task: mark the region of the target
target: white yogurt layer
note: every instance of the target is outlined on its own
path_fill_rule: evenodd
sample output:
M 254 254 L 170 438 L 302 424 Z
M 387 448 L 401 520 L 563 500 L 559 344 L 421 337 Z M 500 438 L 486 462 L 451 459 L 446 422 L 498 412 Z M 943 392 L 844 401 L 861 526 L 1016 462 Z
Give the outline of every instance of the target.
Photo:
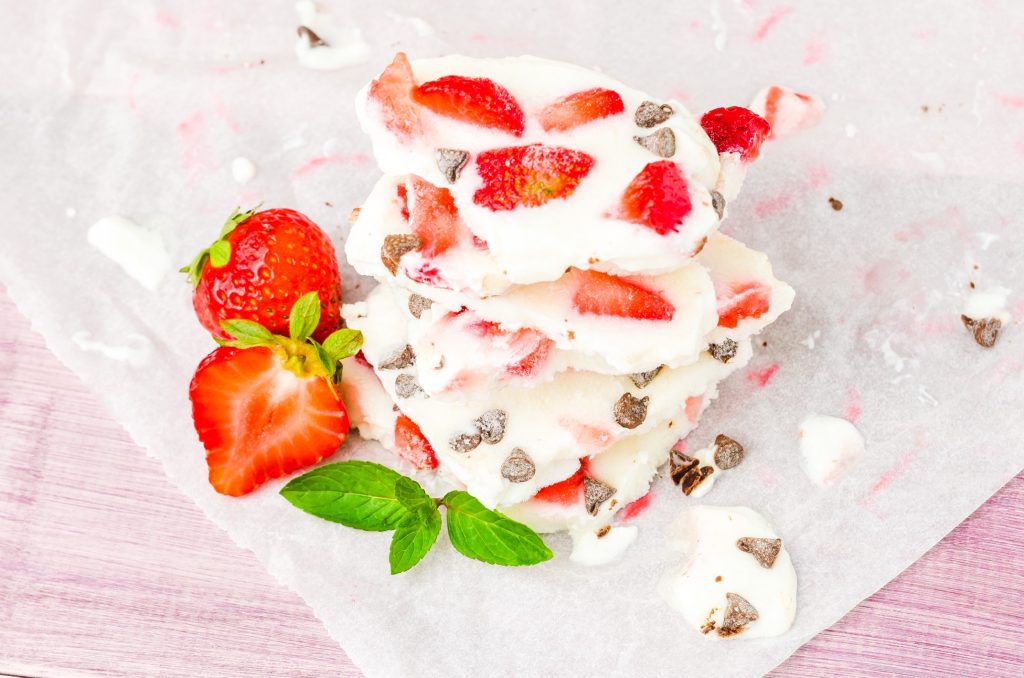
M 1009 322 L 1011 316 L 1006 309 L 1007 300 L 1011 290 L 1005 287 L 995 286 L 980 290 L 971 290 L 967 297 L 962 313 L 969 318 L 975 320 L 980 320 L 993 318 L 998 319 L 1005 325 Z
M 865 454 L 865 444 L 863 436 L 851 422 L 841 418 L 822 415 L 810 415 L 801 423 L 799 431 L 800 441 L 801 466 L 808 478 L 818 486 L 824 488 L 830 486 L 840 478 Z

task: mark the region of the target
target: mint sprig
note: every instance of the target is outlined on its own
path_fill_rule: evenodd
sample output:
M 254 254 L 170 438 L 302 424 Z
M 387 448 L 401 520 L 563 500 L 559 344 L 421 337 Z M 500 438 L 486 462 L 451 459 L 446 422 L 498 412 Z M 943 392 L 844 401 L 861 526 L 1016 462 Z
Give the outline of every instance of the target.
M 317 517 L 358 529 L 374 531 L 394 530 L 389 553 L 391 573 L 396 574 L 409 570 L 422 560 L 436 542 L 442 523 L 439 507 L 444 506 L 447 512 L 446 525 L 452 545 L 464 556 L 488 563 L 507 566 L 533 565 L 551 559 L 553 554 L 532 529 L 486 507 L 465 491 L 452 491 L 440 499 L 431 498 L 417 482 L 382 465 L 364 461 L 345 461 L 322 466 L 292 480 L 281 490 L 281 494 L 294 506 Z

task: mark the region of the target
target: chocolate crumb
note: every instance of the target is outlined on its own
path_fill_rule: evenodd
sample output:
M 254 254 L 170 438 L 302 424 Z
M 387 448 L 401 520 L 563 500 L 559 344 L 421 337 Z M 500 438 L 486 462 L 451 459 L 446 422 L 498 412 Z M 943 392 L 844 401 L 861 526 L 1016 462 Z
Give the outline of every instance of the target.
M 921 111 L 927 113 L 929 110 L 929 106 L 927 105 L 922 105 L 921 107 Z
M 586 511 L 591 515 L 597 515 L 599 509 L 601 505 L 615 494 L 616 490 L 615 488 L 601 481 L 589 476 L 584 476 L 584 498 Z
M 570 341 L 575 339 L 575 332 L 571 330 L 570 329 L 567 333 L 567 337 Z
M 411 345 L 406 345 L 401 350 L 397 350 L 379 364 L 379 370 L 403 369 L 409 367 L 415 364 L 415 355 Z
M 988 318 L 975 321 L 974 328 L 974 340 L 981 346 L 987 348 L 993 347 L 998 339 L 1002 326 L 1002 321 L 997 318 Z
M 481 442 L 481 434 L 475 432 L 458 434 L 452 437 L 449 442 L 449 446 L 454 452 L 461 453 L 467 453 L 477 448 Z
M 329 201 L 324 201 L 325 206 L 329 207 L 329 208 L 333 207 L 333 203 Z M 357 207 L 356 209 L 358 209 Z
M 716 623 L 714 620 L 709 619 L 699 628 L 702 634 L 706 635 L 715 629 Z M 713 608 L 711 614 L 713 614 L 715 610 Z
M 718 434 L 714 442 L 715 448 L 713 459 L 716 465 L 721 469 L 725 470 L 733 468 L 739 465 L 744 460 L 744 449 L 742 445 L 733 439 L 723 434 Z
M 674 112 L 671 106 L 664 104 L 660 105 L 650 101 L 644 101 L 638 107 L 635 112 L 634 119 L 637 126 L 643 128 L 651 128 L 666 121 Z
M 652 370 L 634 373 L 628 376 L 636 387 L 642 389 L 652 382 L 656 376 L 660 373 L 664 366 L 662 365 Z
M 596 257 L 590 256 L 592 257 L 588 257 L 588 264 L 592 265 L 600 262 L 600 259 Z
M 405 399 L 425 393 L 418 383 L 415 377 L 409 374 L 404 373 L 398 375 L 395 381 L 395 387 L 398 398 Z
M 960 318 L 965 327 L 969 330 L 973 330 L 975 326 L 976 322 L 975 320 L 965 315 L 961 315 Z
M 715 470 L 710 466 L 699 467 L 699 460 L 674 450 L 670 454 L 670 477 L 674 484 L 680 485 L 683 494 L 688 496 Z
M 459 178 L 463 169 L 467 163 L 470 155 L 467 151 L 455 149 L 443 148 L 439 148 L 435 150 L 435 161 L 438 168 L 445 177 L 449 184 L 454 184 Z
M 514 448 L 501 465 L 501 475 L 511 482 L 516 483 L 526 482 L 534 477 L 536 469 L 535 465 L 531 458 L 520 448 Z
M 431 307 L 433 302 L 427 298 L 417 294 L 413 294 L 409 297 L 408 304 L 408 308 L 411 315 L 419 320 L 423 311 Z
M 611 526 L 606 525 L 599 529 L 596 533 L 597 538 L 602 538 L 608 534 L 611 530 Z
M 762 567 L 769 570 L 773 565 L 781 549 L 782 544 L 782 540 L 777 538 L 773 539 L 769 538 L 744 537 L 737 540 L 736 545 L 738 549 L 753 556 Z
M 708 241 L 708 237 L 704 236 L 695 247 L 692 253 L 691 252 L 691 257 L 696 257 L 704 248 Z
M 969 284 L 970 289 L 975 289 L 976 287 L 975 283 L 972 280 Z
M 716 576 L 715 581 L 716 583 L 720 583 L 722 580 L 722 576 L 720 575 L 718 576 Z
M 615 421 L 622 427 L 628 429 L 634 429 L 641 425 L 646 419 L 648 406 L 650 399 L 648 396 L 639 399 L 627 392 L 622 395 L 613 407 L 613 413 Z
M 718 344 L 709 344 L 708 350 L 712 357 L 723 363 L 727 363 L 736 355 L 738 347 L 738 343 L 728 337 Z
M 711 191 L 712 206 L 719 218 L 722 219 L 724 214 L 725 204 L 724 196 L 716 190 Z
M 843 209 L 843 203 L 839 200 L 833 197 L 829 197 L 828 200 L 830 205 L 834 211 L 839 211 Z
M 646 136 L 634 136 L 633 138 L 638 144 L 654 154 L 663 158 L 670 158 L 675 154 L 676 148 L 676 141 L 674 133 L 670 128 L 661 128 L 651 134 Z
M 307 40 L 309 47 L 327 46 L 328 43 L 321 38 L 313 31 L 309 28 L 305 26 L 299 26 L 297 29 L 298 36 Z
M 497 409 L 493 409 L 485 412 L 473 422 L 481 436 L 484 443 L 491 444 L 496 444 L 502 441 L 504 435 L 507 421 L 507 412 Z
M 351 210 L 347 219 L 349 224 L 354 224 L 357 220 L 361 212 L 361 207 L 356 207 Z
M 408 252 L 421 249 L 423 245 L 422 237 L 412 234 L 393 234 L 385 236 L 381 251 L 381 261 L 393 276 L 397 274 L 400 258 Z
M 759 617 L 757 610 L 744 598 L 734 593 L 726 593 L 727 605 L 722 624 L 717 630 L 719 637 L 729 637 L 741 633 L 749 623 L 756 621 Z

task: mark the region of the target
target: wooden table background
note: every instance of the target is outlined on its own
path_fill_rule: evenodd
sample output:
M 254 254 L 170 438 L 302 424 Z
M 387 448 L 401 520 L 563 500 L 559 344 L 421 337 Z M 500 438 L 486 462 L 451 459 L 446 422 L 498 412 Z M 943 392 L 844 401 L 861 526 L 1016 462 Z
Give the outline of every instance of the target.
M 239 548 L 166 480 L 157 462 L 135 445 L 77 378 L 52 356 L 0 287 L 0 675 L 35 676 L 361 676 L 300 598 L 276 583 L 249 552 Z M 777 677 L 898 676 L 1024 677 L 1024 477 L 1022 473 L 911 568 L 802 648 L 771 675 Z

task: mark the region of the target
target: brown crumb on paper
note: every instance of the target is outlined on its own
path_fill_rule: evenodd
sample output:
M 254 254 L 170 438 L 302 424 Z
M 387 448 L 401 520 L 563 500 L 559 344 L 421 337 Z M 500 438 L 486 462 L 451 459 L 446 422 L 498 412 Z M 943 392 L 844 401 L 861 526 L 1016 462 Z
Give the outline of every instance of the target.
M 843 202 L 833 197 L 829 197 L 828 201 L 830 205 L 834 211 L 841 211 L 843 208 Z

